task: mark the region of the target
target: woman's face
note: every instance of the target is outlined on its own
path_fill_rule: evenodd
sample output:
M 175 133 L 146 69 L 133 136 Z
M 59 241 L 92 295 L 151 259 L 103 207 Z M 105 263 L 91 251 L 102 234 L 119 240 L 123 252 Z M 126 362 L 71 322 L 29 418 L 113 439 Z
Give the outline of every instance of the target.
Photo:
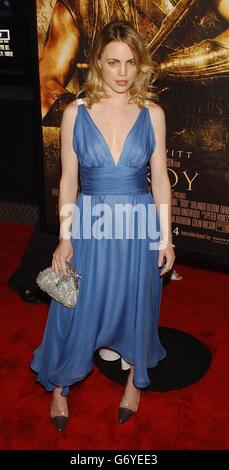
M 104 48 L 103 52 L 99 61 L 100 68 L 104 82 L 109 88 L 118 93 L 125 93 L 131 86 L 134 82 L 138 73 L 137 67 L 132 51 L 126 43 L 118 41 L 112 41 Z

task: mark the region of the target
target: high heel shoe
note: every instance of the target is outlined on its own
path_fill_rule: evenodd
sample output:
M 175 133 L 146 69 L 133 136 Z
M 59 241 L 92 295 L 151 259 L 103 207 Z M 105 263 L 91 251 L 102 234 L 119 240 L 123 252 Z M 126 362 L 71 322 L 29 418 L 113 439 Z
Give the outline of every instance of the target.
M 68 421 L 68 408 L 67 403 L 62 407 L 57 405 L 56 407 L 55 402 L 55 397 L 56 399 L 55 393 L 59 394 L 60 397 L 61 391 L 59 387 L 53 394 L 52 400 L 51 403 L 51 420 L 57 431 L 62 432 L 66 426 L 66 425 Z
M 119 423 L 123 423 L 130 419 L 136 412 L 138 408 L 138 406 L 136 409 L 124 407 L 125 406 L 119 406 Z M 126 405 L 129 405 L 129 403 L 126 403 Z
M 140 398 L 140 391 L 139 393 L 139 397 L 134 401 L 132 403 L 122 399 L 119 405 L 118 411 L 119 419 L 119 423 L 123 423 L 130 419 L 137 411 L 139 406 Z
M 51 420 L 57 431 L 62 432 L 66 426 L 66 425 L 68 421 L 68 410 L 66 409 L 53 409 L 51 413 Z

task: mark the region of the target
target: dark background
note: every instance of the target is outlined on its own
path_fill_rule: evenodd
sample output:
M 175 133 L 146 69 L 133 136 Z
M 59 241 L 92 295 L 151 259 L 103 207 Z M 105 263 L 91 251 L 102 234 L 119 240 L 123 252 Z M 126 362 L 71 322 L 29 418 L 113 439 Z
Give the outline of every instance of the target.
M 10 29 L 10 47 L 15 57 L 0 57 L 0 100 L 1 118 L 0 135 L 1 147 L 0 170 L 0 199 L 3 200 L 35 204 L 39 203 L 38 176 L 41 170 L 38 161 L 41 150 L 39 148 L 39 117 L 38 94 L 39 86 L 37 86 L 38 75 L 37 70 L 37 53 L 35 21 L 35 2 L 31 0 L 0 0 L 0 29 Z

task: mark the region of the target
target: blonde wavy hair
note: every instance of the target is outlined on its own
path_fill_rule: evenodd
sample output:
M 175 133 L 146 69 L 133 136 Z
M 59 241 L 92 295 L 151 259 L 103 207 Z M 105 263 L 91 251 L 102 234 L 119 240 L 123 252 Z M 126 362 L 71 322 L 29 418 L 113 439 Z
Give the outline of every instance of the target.
M 103 89 L 103 80 L 101 72 L 98 65 L 98 62 L 106 45 L 112 41 L 121 41 L 127 44 L 130 48 L 133 54 L 138 70 L 138 75 L 129 90 L 130 95 L 129 102 L 137 103 L 139 107 L 145 106 L 146 101 L 159 101 L 159 97 L 155 90 L 157 88 L 152 84 L 158 77 L 158 64 L 152 60 L 150 55 L 143 43 L 137 32 L 130 22 L 125 20 L 113 20 L 104 27 L 98 35 L 91 50 L 89 61 L 89 69 L 84 83 L 76 96 L 77 97 L 83 93 L 85 94 L 85 100 L 89 109 L 93 103 L 99 102 L 101 98 L 107 98 L 108 96 Z

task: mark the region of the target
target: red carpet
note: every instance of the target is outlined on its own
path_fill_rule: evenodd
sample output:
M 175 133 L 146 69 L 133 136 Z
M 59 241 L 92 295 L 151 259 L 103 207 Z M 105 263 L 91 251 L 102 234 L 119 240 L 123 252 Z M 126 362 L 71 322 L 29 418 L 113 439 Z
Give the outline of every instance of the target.
M 166 450 L 189 449 L 229 449 L 228 424 L 229 420 L 228 403 L 229 390 L 228 383 L 228 370 L 229 358 L 228 335 L 229 312 L 228 297 L 228 276 L 222 273 L 175 264 L 175 268 L 183 275 L 183 280 L 166 282 L 163 292 L 160 324 L 168 327 L 177 328 L 193 335 L 208 346 L 213 356 L 210 368 L 198 383 L 180 390 L 164 393 L 142 392 L 140 406 L 136 415 L 127 423 L 119 424 L 117 418 L 117 410 L 124 388 L 101 375 L 95 365 L 93 373 L 71 390 L 69 398 L 71 417 L 64 433 L 57 433 L 49 420 L 49 404 L 51 396 L 39 385 L 35 383 L 35 376 L 28 367 L 34 349 L 40 342 L 48 310 L 47 305 L 30 305 L 24 302 L 7 287 L 7 280 L 17 266 L 31 234 L 33 226 L 0 222 L 1 234 L 0 282 L 1 298 L 1 424 L 0 449 L 137 449 Z

